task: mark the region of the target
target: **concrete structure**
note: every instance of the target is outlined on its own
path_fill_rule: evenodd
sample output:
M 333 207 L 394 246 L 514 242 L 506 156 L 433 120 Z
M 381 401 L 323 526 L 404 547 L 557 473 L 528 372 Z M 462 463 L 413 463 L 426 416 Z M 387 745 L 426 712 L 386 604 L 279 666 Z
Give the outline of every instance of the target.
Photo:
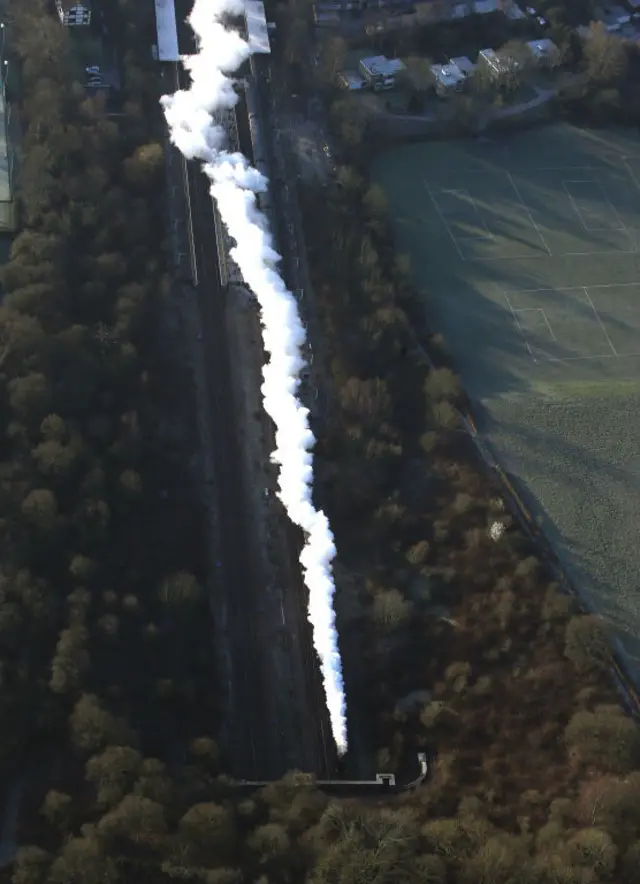
M 433 65 L 431 69 L 435 79 L 435 89 L 437 94 L 441 97 L 445 97 L 462 88 L 466 80 L 466 76 L 458 66 L 454 64 L 448 64 L 446 65 Z
M 388 59 L 384 56 L 376 56 L 362 59 L 359 61 L 359 68 L 365 81 L 374 91 L 378 91 L 393 88 L 398 74 L 405 69 L 404 63 L 398 59 Z
M 174 0 L 155 0 L 156 29 L 157 39 L 157 51 L 158 61 L 165 62 L 178 62 L 180 57 L 179 53 Z
M 267 24 L 264 3 L 259 0 L 246 0 L 245 5 L 245 17 L 247 32 L 248 43 L 252 53 L 265 54 L 270 54 L 271 50 L 269 36 L 269 30 Z
M 68 27 L 89 26 L 91 22 L 91 17 L 90 0 L 85 0 L 81 3 L 76 0 L 56 0 L 56 7 L 61 23 Z
M 557 64 L 560 58 L 560 52 L 558 48 L 552 40 L 547 38 L 530 41 L 526 44 L 534 59 L 537 65 L 544 66 L 546 65 L 551 66 Z

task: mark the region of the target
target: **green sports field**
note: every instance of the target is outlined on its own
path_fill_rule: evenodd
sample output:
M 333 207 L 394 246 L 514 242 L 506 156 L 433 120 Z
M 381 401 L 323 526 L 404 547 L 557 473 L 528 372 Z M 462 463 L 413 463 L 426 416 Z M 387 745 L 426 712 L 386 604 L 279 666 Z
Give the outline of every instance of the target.
M 415 281 L 423 292 L 430 323 L 444 334 L 471 396 L 484 406 L 484 430 L 506 468 L 520 479 L 534 511 L 588 600 L 617 623 L 629 657 L 640 677 L 640 321 L 640 138 L 626 131 L 588 130 L 560 124 L 477 140 L 420 143 L 391 148 L 375 160 L 374 177 L 386 191 L 400 249 L 411 254 Z

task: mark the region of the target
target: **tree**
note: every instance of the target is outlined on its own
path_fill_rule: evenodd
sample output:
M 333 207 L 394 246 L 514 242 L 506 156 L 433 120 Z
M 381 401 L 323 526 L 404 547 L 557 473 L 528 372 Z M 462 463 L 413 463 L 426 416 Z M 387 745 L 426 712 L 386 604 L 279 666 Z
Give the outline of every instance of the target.
M 347 42 L 341 37 L 332 37 L 323 44 L 322 51 L 322 72 L 327 81 L 332 84 L 334 83 L 338 73 L 343 69 L 346 57 L 347 49 Z
M 104 850 L 103 842 L 91 837 L 75 837 L 65 843 L 51 866 L 48 880 L 48 884 L 86 884 L 90 882 L 94 884 L 118 884 L 119 877 L 115 858 L 110 857 Z
M 148 845 L 155 845 L 167 832 L 167 824 L 162 805 L 145 796 L 131 794 L 124 797 L 117 806 L 103 817 L 98 824 L 98 833 L 108 839 L 126 839 L 135 844 Z
M 161 144 L 157 142 L 150 143 L 138 146 L 134 152 L 133 156 L 125 160 L 124 167 L 126 177 L 132 183 L 140 187 L 147 188 L 153 186 L 164 167 L 164 152 Z
M 396 588 L 387 590 L 381 590 L 377 592 L 373 600 L 372 617 L 377 627 L 385 632 L 391 632 L 397 630 L 407 623 L 411 613 L 412 604 L 404 598 Z
M 350 415 L 356 417 L 368 426 L 375 427 L 389 418 L 391 407 L 390 397 L 386 381 L 376 378 L 364 380 L 352 376 L 340 390 L 340 403 L 343 409 Z
M 286 831 L 282 825 L 275 823 L 268 823 L 258 827 L 253 831 L 248 840 L 248 846 L 258 857 L 260 862 L 264 863 L 281 858 L 286 856 L 290 849 L 290 840 Z
M 426 396 L 432 401 L 437 402 L 444 400 L 455 402 L 459 400 L 462 394 L 462 386 L 459 378 L 449 368 L 439 368 L 431 370 L 425 381 L 424 388 Z
M 573 834 L 566 844 L 566 852 L 569 862 L 573 865 L 593 870 L 599 879 L 607 879 L 613 874 L 616 864 L 618 851 L 610 834 L 602 829 L 594 828 L 585 828 Z
M 413 110 L 421 110 L 424 106 L 424 102 L 425 96 L 429 90 L 433 89 L 435 84 L 435 77 L 432 70 L 431 62 L 428 58 L 421 56 L 409 56 L 404 61 L 405 66 L 400 79 L 409 90 L 411 94 L 411 105 Z
M 52 825 L 63 833 L 70 831 L 72 819 L 73 807 L 72 799 L 70 795 L 54 790 L 50 790 L 47 794 L 41 809 L 41 813 L 50 825 Z
M 233 849 L 236 835 L 233 816 L 229 809 L 214 803 L 196 803 L 185 813 L 179 823 L 179 830 L 182 841 L 189 853 L 195 859 L 213 856 L 222 861 L 228 856 Z
M 86 780 L 96 788 L 98 803 L 103 807 L 112 807 L 123 799 L 127 792 L 132 789 L 136 781 L 142 760 L 140 753 L 132 748 L 124 746 L 109 746 L 100 754 L 89 759 L 86 766 Z
M 586 711 L 576 712 L 565 729 L 565 740 L 569 748 L 575 751 L 586 763 L 595 764 L 601 769 L 622 773 L 630 771 L 640 759 L 640 733 L 633 720 L 624 715 L 623 710 L 606 710 L 590 712 Z
M 12 878 L 12 884 L 44 884 L 47 880 L 49 867 L 52 861 L 52 856 L 46 851 L 36 846 L 19 847 L 14 863 Z
M 24 499 L 22 505 L 22 513 L 27 521 L 35 527 L 46 532 L 51 532 L 55 529 L 58 519 L 58 507 L 56 498 L 52 491 L 45 489 L 34 489 Z
M 17 416 L 27 424 L 40 423 L 49 410 L 51 395 L 50 383 L 42 373 L 33 373 L 13 380 L 9 382 L 10 404 Z
M 77 452 L 72 445 L 65 445 L 53 439 L 39 443 L 33 451 L 33 456 L 37 464 L 40 471 L 43 475 L 54 477 L 61 477 L 66 476 L 77 457 Z
M 77 688 L 89 666 L 90 659 L 86 647 L 88 640 L 88 631 L 81 625 L 77 624 L 72 627 L 61 632 L 51 666 L 51 673 L 50 687 L 53 692 L 59 694 L 66 694 Z
M 84 582 L 88 580 L 94 572 L 95 566 L 94 562 L 87 556 L 81 554 L 77 554 L 72 557 L 69 567 L 69 574 L 76 580 L 80 582 Z
M 215 741 L 212 738 L 204 736 L 192 740 L 189 746 L 189 753 L 197 762 L 203 766 L 210 772 L 214 772 L 218 769 L 220 756 L 219 749 Z
M 138 497 L 142 490 L 142 480 L 140 474 L 136 471 L 132 469 L 127 469 L 121 473 L 118 481 L 119 485 L 125 496 L 132 498 Z
M 611 650 L 601 619 L 591 615 L 579 615 L 572 618 L 568 623 L 565 634 L 565 656 L 575 664 L 578 669 L 585 670 L 593 669 L 606 670 L 611 666 L 612 660 Z
M 610 85 L 621 82 L 625 75 L 628 67 L 629 61 L 627 49 L 623 41 L 616 36 L 608 33 L 603 22 L 595 21 L 589 25 L 589 38 L 585 41 L 584 52 L 587 74 L 592 83 L 599 85 Z
M 121 745 L 128 745 L 131 741 L 131 736 L 128 726 L 122 721 L 117 719 L 106 710 L 96 696 L 91 694 L 85 694 L 77 701 L 70 718 L 71 741 L 76 748 L 84 752 L 94 753 L 102 749 L 108 744 Z

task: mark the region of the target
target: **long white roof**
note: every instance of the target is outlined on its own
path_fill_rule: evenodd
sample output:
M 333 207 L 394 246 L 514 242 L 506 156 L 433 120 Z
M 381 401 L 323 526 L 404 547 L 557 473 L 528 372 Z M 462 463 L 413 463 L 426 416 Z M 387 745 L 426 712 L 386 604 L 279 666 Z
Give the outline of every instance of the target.
M 180 57 L 179 53 L 175 9 L 174 4 L 174 0 L 155 0 L 156 24 L 158 55 L 158 60 L 165 62 L 178 62 Z
M 247 28 L 247 35 L 250 48 L 253 53 L 269 54 L 271 50 L 265 13 L 264 4 L 261 0 L 245 0 L 245 16 Z

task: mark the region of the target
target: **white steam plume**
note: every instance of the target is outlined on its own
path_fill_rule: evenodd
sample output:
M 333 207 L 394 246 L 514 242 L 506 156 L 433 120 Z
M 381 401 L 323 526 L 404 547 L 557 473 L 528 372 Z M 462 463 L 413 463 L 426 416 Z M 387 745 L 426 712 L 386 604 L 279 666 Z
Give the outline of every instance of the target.
M 264 346 L 270 357 L 263 369 L 263 405 L 276 426 L 276 448 L 271 459 L 279 465 L 279 495 L 291 520 L 303 529 L 306 542 L 300 558 L 309 595 L 309 619 L 312 625 L 314 644 L 320 658 L 326 698 L 335 742 L 341 755 L 347 748 L 344 690 L 333 607 L 334 584 L 331 563 L 335 555 L 334 539 L 326 515 L 315 509 L 312 500 L 312 448 L 315 441 L 308 424 L 308 411 L 297 398 L 305 334 L 294 297 L 287 289 L 278 272 L 279 255 L 274 251 L 265 216 L 256 207 L 256 193 L 266 190 L 267 182 L 242 154 L 225 151 L 226 131 L 211 118 L 215 111 L 236 105 L 237 97 L 231 76 L 250 54 L 250 48 L 237 32 L 224 28 L 224 16 L 243 13 L 243 0 L 196 0 L 188 20 L 197 40 L 198 53 L 181 61 L 193 80 L 188 91 L 181 90 L 161 100 L 172 141 L 186 158 L 201 160 L 222 220 L 236 244 L 231 255 L 260 304 Z

